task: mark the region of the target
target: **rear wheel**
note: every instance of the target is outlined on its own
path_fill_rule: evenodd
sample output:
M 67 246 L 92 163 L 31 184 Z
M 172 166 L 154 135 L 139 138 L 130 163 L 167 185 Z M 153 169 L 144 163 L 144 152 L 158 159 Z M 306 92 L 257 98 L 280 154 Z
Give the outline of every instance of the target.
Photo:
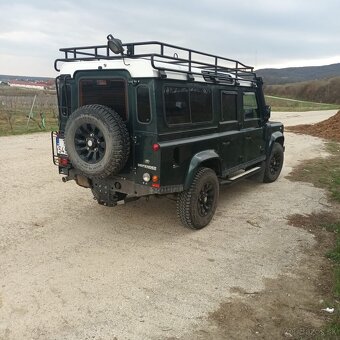
M 179 194 L 177 200 L 177 213 L 179 218 L 183 225 L 192 229 L 200 229 L 208 225 L 214 215 L 217 205 L 219 194 L 219 185 L 217 177 L 214 171 L 208 168 L 199 168 L 189 189 Z
M 283 165 L 284 157 L 283 146 L 279 143 L 275 142 L 272 148 L 271 154 L 270 155 L 266 161 L 265 166 L 263 182 L 268 183 L 274 182 L 279 176 L 281 172 Z

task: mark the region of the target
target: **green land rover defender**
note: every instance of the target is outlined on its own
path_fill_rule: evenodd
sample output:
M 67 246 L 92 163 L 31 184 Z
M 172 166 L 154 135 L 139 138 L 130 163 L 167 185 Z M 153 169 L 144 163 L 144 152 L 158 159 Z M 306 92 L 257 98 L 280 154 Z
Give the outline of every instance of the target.
M 220 185 L 228 184 L 249 176 L 255 176 L 264 182 L 273 182 L 279 177 L 283 163 L 284 147 L 283 124 L 269 121 L 271 108 L 266 106 L 262 86 L 262 79 L 256 76 L 252 68 L 235 60 L 155 41 L 124 44 L 110 34 L 106 45 L 65 48 L 60 50 L 65 56 L 55 61 L 55 69 L 61 73 L 56 79 L 59 113 L 59 131 L 52 133 L 53 159 L 63 177 L 63 181 L 75 180 L 78 185 L 90 189 L 99 204 L 110 206 L 153 195 L 171 195 L 177 198 L 177 212 L 180 220 L 185 226 L 195 229 L 204 228 L 211 220 L 217 207 Z

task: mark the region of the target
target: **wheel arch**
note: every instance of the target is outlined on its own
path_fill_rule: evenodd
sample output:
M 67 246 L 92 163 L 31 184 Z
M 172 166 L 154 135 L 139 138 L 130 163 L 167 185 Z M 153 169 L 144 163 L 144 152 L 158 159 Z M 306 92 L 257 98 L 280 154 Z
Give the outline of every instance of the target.
M 276 131 L 272 133 L 270 138 L 267 152 L 267 156 L 269 156 L 271 152 L 273 146 L 275 142 L 279 143 L 284 149 L 284 142 L 285 138 L 282 132 L 280 131 Z
M 195 154 L 192 158 L 188 169 L 184 184 L 184 190 L 188 189 L 192 182 L 196 172 L 199 167 L 206 167 L 211 169 L 215 171 L 216 175 L 220 175 L 222 170 L 221 160 L 220 157 L 215 150 L 205 150 Z

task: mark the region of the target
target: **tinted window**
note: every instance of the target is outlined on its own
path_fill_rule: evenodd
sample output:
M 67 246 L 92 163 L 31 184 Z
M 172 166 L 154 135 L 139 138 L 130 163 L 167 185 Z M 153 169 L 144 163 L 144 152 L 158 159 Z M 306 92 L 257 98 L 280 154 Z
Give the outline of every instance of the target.
M 150 122 L 151 118 L 150 102 L 149 95 L 149 88 L 146 86 L 139 86 L 137 89 L 137 111 L 138 121 L 143 122 L 141 123 L 146 123 Z
M 123 120 L 127 119 L 126 91 L 126 86 L 125 81 L 121 80 L 103 79 L 84 79 L 79 82 L 80 105 L 99 104 L 107 106 L 114 110 L 121 116 Z
M 188 123 L 190 122 L 189 99 L 189 92 L 187 88 L 175 87 L 165 87 L 164 90 L 165 109 L 166 115 L 166 119 L 169 124 L 177 124 Z
M 71 87 L 69 84 L 65 84 L 60 87 L 61 100 L 60 105 L 60 110 L 63 115 L 70 115 L 71 113 Z
M 193 123 L 211 121 L 212 119 L 212 97 L 211 90 L 207 88 L 190 88 L 190 97 L 191 115 Z
M 221 102 L 222 108 L 222 120 L 225 121 L 232 121 L 237 120 L 237 94 L 226 93 L 222 93 L 222 98 Z
M 256 96 L 254 92 L 247 92 L 243 94 L 243 105 L 244 115 L 245 119 L 257 118 L 259 117 L 259 113 L 257 101 Z

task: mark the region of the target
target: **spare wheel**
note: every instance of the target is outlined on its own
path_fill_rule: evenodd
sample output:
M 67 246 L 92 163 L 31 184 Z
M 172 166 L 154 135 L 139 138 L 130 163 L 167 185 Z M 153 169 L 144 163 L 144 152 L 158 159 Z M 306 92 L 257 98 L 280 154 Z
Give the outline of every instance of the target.
M 74 167 L 89 177 L 96 178 L 104 178 L 110 175 L 119 173 L 123 168 L 128 160 L 130 148 L 128 131 L 124 123 L 118 113 L 107 107 L 102 105 L 87 105 L 79 108 L 72 113 L 67 122 L 65 130 L 65 145 L 71 162 Z

